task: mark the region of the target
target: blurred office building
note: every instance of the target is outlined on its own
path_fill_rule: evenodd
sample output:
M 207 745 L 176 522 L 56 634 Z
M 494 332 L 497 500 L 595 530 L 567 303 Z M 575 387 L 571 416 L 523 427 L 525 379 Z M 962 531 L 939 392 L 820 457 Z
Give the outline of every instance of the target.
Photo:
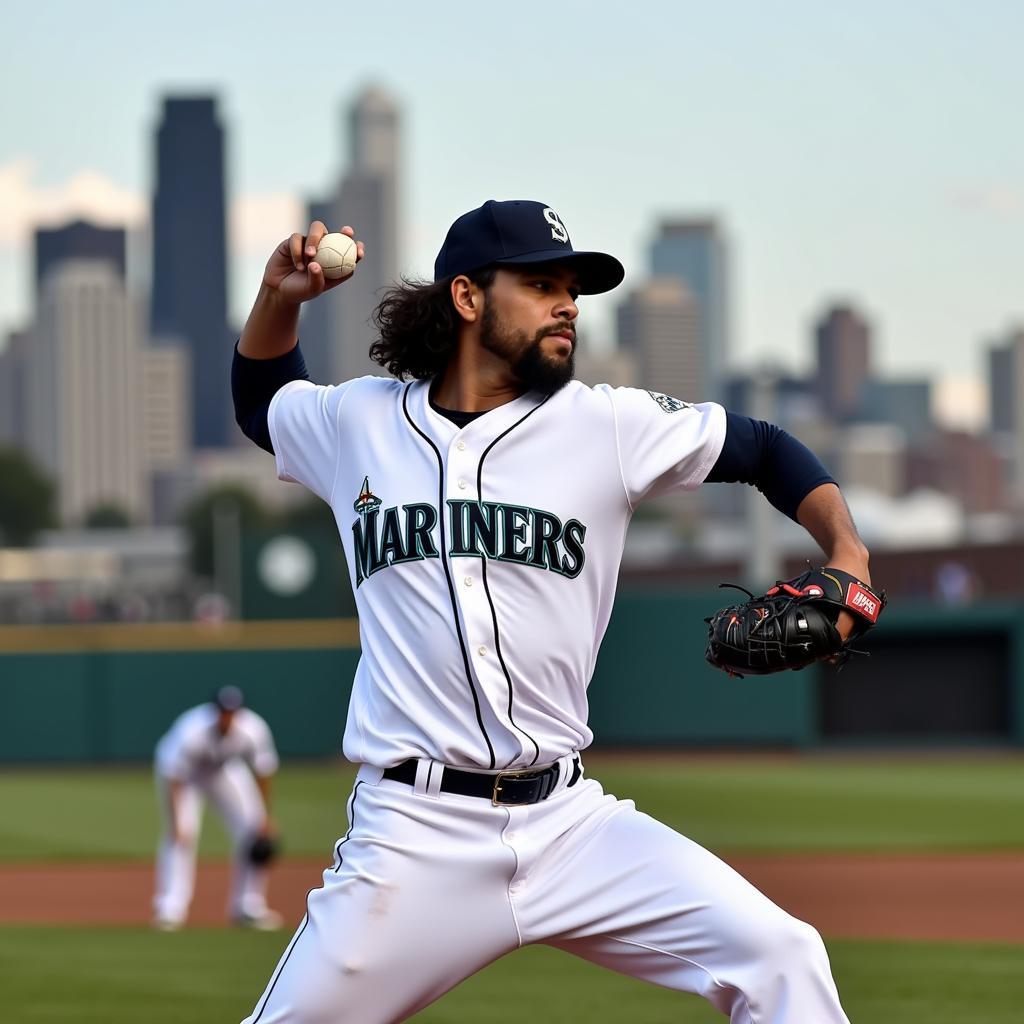
M 659 278 L 672 278 L 683 282 L 697 310 L 697 340 L 702 368 L 702 390 L 696 400 L 723 400 L 731 348 L 729 305 L 730 298 L 728 246 L 721 227 L 714 218 L 697 219 L 672 219 L 663 221 L 651 247 L 650 262 L 652 275 Z
M 367 374 L 386 375 L 386 371 L 368 357 L 368 349 L 375 335 L 369 321 L 383 289 L 396 282 L 401 264 L 400 248 L 401 222 L 399 198 L 401 151 L 401 115 L 396 101 L 376 85 L 363 90 L 344 114 L 349 166 L 331 196 L 308 203 L 308 220 L 322 220 L 331 231 L 352 223 L 372 256 L 349 283 L 303 309 L 301 332 L 303 355 L 313 380 L 340 381 Z
M 687 401 L 704 401 L 706 396 L 706 363 L 700 341 L 700 313 L 694 297 L 682 281 L 675 278 L 655 278 L 630 292 L 617 309 L 618 343 L 620 351 L 635 360 L 638 378 L 645 387 Z
M 835 305 L 828 309 L 817 324 L 815 330 L 817 364 L 816 389 L 824 413 L 839 422 L 855 419 L 861 409 L 870 373 L 870 355 L 871 333 L 869 324 L 859 312 L 848 305 Z
M 142 462 L 149 489 L 148 493 L 152 521 L 157 524 L 174 523 L 183 504 L 191 495 L 181 490 L 178 483 L 187 472 L 193 458 L 190 353 L 184 345 L 166 344 L 142 349 L 140 354 L 138 390 L 141 398 L 140 409 L 139 439 L 142 450 Z
M 71 259 L 107 262 L 114 270 L 119 280 L 126 282 L 126 233 L 124 228 L 99 226 L 82 220 L 77 220 L 68 224 L 52 228 L 38 228 L 35 233 L 35 273 L 34 278 L 35 300 L 38 305 L 46 278 L 52 269 Z
M 864 384 L 860 407 L 855 418 L 860 422 L 892 425 L 900 428 L 909 439 L 917 441 L 925 437 L 935 428 L 932 412 L 933 397 L 931 380 L 923 378 L 905 378 L 901 379 L 869 379 Z
M 633 361 L 642 387 L 687 401 L 704 401 L 706 368 L 699 333 L 699 313 L 696 302 L 684 282 L 676 278 L 654 278 L 630 292 L 617 309 L 618 343 L 620 353 Z M 649 506 L 631 528 L 626 554 L 627 560 L 662 559 L 668 548 L 678 543 L 678 533 L 691 534 L 697 529 L 704 499 L 700 492 L 689 492 L 660 499 Z M 673 521 L 660 524 L 649 521 L 658 517 Z
M 991 437 L 952 430 L 936 431 L 923 442 L 915 445 L 908 455 L 906 489 L 912 491 L 921 488 L 933 489 L 954 498 L 967 513 L 992 513 L 1007 511 L 1013 502 L 1006 460 Z
M 25 386 L 25 370 L 27 356 L 31 342 L 31 336 L 29 330 L 15 330 L 8 333 L 5 346 L 0 353 L 0 445 L 16 448 L 25 448 L 25 411 L 26 407 Z
M 1006 332 L 1005 336 L 988 349 L 988 391 L 990 415 L 990 426 L 999 447 L 1010 463 L 1011 489 L 1015 506 L 1024 508 L 1024 327 L 1016 326 Z
M 200 447 L 219 447 L 234 439 L 229 382 L 232 353 L 227 322 L 226 209 L 224 158 L 224 133 L 213 96 L 165 98 L 156 137 L 155 184 L 152 210 L 152 268 L 150 332 L 156 346 L 175 338 L 174 344 L 183 344 L 189 355 L 193 442 Z
M 107 260 L 71 260 L 56 264 L 47 272 L 25 362 L 25 437 L 27 450 L 57 482 L 59 516 L 64 523 L 78 522 L 95 506 L 113 503 L 134 518 L 145 518 L 148 507 L 139 433 L 142 314 L 113 265 Z
M 853 424 L 839 435 L 833 472 L 844 488 L 855 488 L 872 491 L 893 499 L 905 492 L 905 471 L 907 455 L 907 439 L 904 430 L 890 424 Z
M 592 387 L 599 384 L 607 384 L 613 387 L 635 387 L 643 384 L 639 377 L 635 353 L 618 348 L 607 351 L 594 352 L 587 344 L 586 339 L 582 339 L 575 354 L 575 378 L 587 385 Z

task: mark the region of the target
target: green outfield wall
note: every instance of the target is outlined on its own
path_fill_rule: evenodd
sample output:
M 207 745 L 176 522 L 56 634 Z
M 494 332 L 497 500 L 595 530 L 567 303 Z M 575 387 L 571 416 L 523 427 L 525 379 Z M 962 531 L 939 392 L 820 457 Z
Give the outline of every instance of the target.
M 839 674 L 827 669 L 732 680 L 703 663 L 706 632 L 702 617 L 722 603 L 721 593 L 628 592 L 620 594 L 590 689 L 592 727 L 600 746 L 716 746 L 803 747 L 838 744 L 979 743 L 1024 746 L 1024 630 L 1019 605 L 978 605 L 954 611 L 925 605 L 888 608 L 882 625 L 865 644 L 871 656 L 856 658 Z M 230 681 L 244 687 L 250 704 L 269 720 L 284 756 L 319 757 L 338 751 L 359 646 L 354 620 L 243 622 L 218 627 L 178 624 L 77 627 L 0 627 L 0 762 L 144 760 L 174 716 Z

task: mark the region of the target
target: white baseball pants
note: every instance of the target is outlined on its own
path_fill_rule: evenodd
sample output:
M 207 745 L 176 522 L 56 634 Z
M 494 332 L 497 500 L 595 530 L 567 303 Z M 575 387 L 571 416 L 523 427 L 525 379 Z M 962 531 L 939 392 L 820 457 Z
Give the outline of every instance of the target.
M 171 840 L 170 795 L 167 779 L 157 774 L 158 801 L 163 815 L 163 830 L 157 856 L 154 910 L 156 917 L 166 921 L 180 923 L 185 920 L 194 892 L 196 852 L 204 803 L 208 798 L 224 821 L 233 841 L 233 870 L 227 910 L 230 917 L 262 917 L 266 912 L 267 868 L 250 864 L 247 855 L 249 846 L 263 824 L 265 811 L 257 783 L 248 768 L 240 761 L 230 761 L 202 782 L 185 784 L 179 796 L 179 826 L 188 838 L 187 842 L 176 844 Z
M 523 944 L 544 943 L 628 975 L 703 997 L 737 1024 L 850 1024 L 840 1005 L 823 943 L 813 928 L 791 917 L 715 856 L 624 801 L 605 794 L 597 781 L 582 779 L 567 789 L 572 762 L 565 758 L 558 787 L 546 801 L 526 806 L 495 806 L 485 798 L 439 793 L 439 770 L 418 772 L 416 787 L 381 779 L 381 769 L 361 767 L 349 804 L 349 832 L 336 844 L 334 864 L 324 872 L 323 885 L 309 893 L 306 915 L 246 1024 L 388 1024 L 404 1020 L 486 965 Z

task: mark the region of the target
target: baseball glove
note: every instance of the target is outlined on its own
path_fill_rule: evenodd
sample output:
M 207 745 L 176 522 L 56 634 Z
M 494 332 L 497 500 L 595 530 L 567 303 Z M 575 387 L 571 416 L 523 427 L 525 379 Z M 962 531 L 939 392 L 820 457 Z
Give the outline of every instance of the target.
M 826 659 L 840 667 L 856 650 L 849 645 L 873 627 L 886 603 L 885 592 L 877 591 L 851 575 L 833 567 L 809 570 L 797 578 L 778 582 L 762 596 L 756 597 L 741 587 L 725 583 L 748 594 L 749 601 L 727 607 L 707 619 L 709 641 L 705 657 L 709 663 L 733 676 L 767 674 L 788 669 L 799 669 Z M 841 611 L 849 611 L 855 623 L 850 635 L 844 642 L 835 626 Z
M 268 865 L 279 856 L 281 845 L 276 836 L 260 835 L 253 839 L 248 852 L 248 858 L 251 863 L 257 865 Z

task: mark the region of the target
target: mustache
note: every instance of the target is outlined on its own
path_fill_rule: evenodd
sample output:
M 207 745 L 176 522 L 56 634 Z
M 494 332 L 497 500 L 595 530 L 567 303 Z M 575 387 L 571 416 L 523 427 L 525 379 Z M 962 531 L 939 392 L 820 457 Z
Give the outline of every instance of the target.
M 569 334 L 574 345 L 577 339 L 575 323 L 564 323 L 543 329 L 537 333 L 537 341 L 546 336 L 558 334 Z

